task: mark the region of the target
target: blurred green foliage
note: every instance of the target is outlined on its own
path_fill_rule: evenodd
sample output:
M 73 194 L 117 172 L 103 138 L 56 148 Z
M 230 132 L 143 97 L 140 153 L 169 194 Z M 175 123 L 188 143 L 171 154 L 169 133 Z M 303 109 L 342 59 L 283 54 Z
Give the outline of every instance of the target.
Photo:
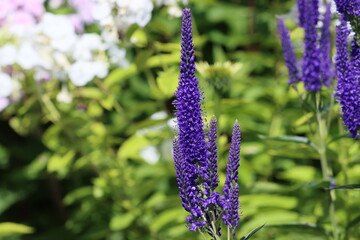
M 52 80 L 40 86 L 29 76 L 24 86 L 26 98 L 20 103 L 10 106 L 1 114 L 0 159 L 0 239 L 52 240 L 191 239 L 199 239 L 198 234 L 189 231 L 185 226 L 186 212 L 182 209 L 177 187 L 171 154 L 173 106 L 173 93 L 177 86 L 180 43 L 180 19 L 169 19 L 164 10 L 157 10 L 147 28 L 141 29 L 134 26 L 123 39 L 125 43 L 135 36 L 139 41 L 128 51 L 132 63 L 128 69 L 114 69 L 104 81 L 96 80 L 81 89 L 68 86 L 75 99 L 69 104 L 54 101 L 59 90 L 59 81 Z M 295 240 L 300 239 L 318 240 L 327 239 L 330 223 L 326 213 L 328 182 L 322 182 L 319 157 L 312 144 L 314 125 L 311 114 L 304 114 L 298 94 L 287 86 L 287 71 L 283 62 L 276 30 L 276 15 L 288 13 L 295 3 L 289 0 L 236 0 L 230 1 L 201 0 L 192 2 L 197 60 L 212 63 L 229 61 L 242 64 L 240 70 L 231 78 L 230 86 L 220 99 L 221 105 L 219 148 L 221 182 L 225 181 L 224 173 L 233 119 L 238 119 L 243 131 L 240 176 L 242 216 L 238 236 L 242 236 L 265 222 L 267 226 L 256 234 L 253 239 Z M 343 136 L 343 131 L 336 106 L 327 110 L 334 112 L 331 124 L 328 152 L 337 185 L 358 183 L 360 179 L 359 144 Z M 335 190 L 338 225 L 344 240 L 360 239 L 360 192 L 339 190 Z M 199 76 L 205 95 L 205 110 L 208 116 L 215 114 L 216 92 Z M 150 146 L 160 155 L 159 161 L 148 163 L 145 149 Z M 301 35 L 294 25 L 292 35 Z M 331 90 L 322 93 L 330 97 Z

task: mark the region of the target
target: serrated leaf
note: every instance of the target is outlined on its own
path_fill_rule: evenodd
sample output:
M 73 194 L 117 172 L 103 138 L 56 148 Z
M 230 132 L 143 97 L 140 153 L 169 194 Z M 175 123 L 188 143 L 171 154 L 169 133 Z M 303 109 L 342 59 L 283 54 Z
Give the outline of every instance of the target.
M 310 182 L 303 187 L 306 189 L 322 189 L 328 187 L 329 187 L 330 183 L 330 181 L 313 181 L 311 182 Z
M 246 235 L 239 240 L 247 240 L 249 239 L 257 232 L 266 225 L 264 224 L 256 228 Z
M 337 186 L 331 188 L 330 190 L 334 189 L 345 190 L 360 190 L 360 184 L 351 184 L 347 185 Z
M 271 137 L 262 135 L 258 135 L 260 139 L 271 140 L 280 141 L 291 142 L 298 143 L 302 143 L 310 146 L 314 148 L 315 149 L 317 149 L 317 146 L 307 138 L 306 137 L 296 136 L 287 136 Z

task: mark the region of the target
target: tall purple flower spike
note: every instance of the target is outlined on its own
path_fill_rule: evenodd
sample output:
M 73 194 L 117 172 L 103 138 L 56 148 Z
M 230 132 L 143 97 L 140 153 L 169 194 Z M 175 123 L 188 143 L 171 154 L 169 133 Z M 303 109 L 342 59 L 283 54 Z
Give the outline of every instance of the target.
M 331 4 L 327 2 L 326 6 L 326 10 L 323 19 L 323 25 L 321 29 L 320 45 L 321 73 L 322 80 L 324 85 L 328 87 L 332 86 L 331 85 L 331 80 L 333 77 L 333 71 L 331 68 L 332 64 L 331 57 L 331 42 L 330 29 L 332 17 L 331 8 Z
M 297 83 L 300 79 L 299 70 L 297 67 L 297 62 L 293 46 L 290 37 L 288 30 L 285 25 L 284 21 L 280 16 L 277 21 L 278 32 L 279 34 L 282 45 L 283 52 L 286 65 L 288 69 L 288 72 L 290 77 L 288 81 L 289 84 Z
M 198 85 L 198 81 L 195 75 L 195 67 L 194 46 L 192 40 L 192 25 L 190 9 L 184 9 L 183 13 L 182 32 L 180 76 L 179 85 L 176 94 L 176 101 L 174 102 L 177 109 L 176 115 L 179 132 L 178 135 L 178 146 L 181 150 L 182 162 L 182 168 L 178 171 L 183 171 L 182 176 L 182 182 L 184 191 L 185 199 L 183 197 L 183 207 L 192 214 L 187 218 L 190 230 L 194 231 L 205 224 L 203 220 L 204 210 L 204 206 L 203 202 L 204 196 L 210 195 L 210 187 L 209 170 L 207 158 L 207 146 L 203 127 L 201 102 L 203 98 Z M 201 190 L 200 188 L 198 183 L 201 183 Z
M 351 60 L 348 51 L 348 39 L 350 32 L 348 28 L 347 23 L 343 16 L 340 20 L 340 24 L 337 28 L 336 47 L 337 53 L 336 57 L 337 87 L 336 96 L 341 107 L 343 123 L 349 132 L 351 137 L 356 138 L 360 137 L 358 132 L 360 125 L 360 98 L 359 93 L 360 89 L 359 85 L 360 63 L 360 48 L 354 40 L 352 45 Z
M 305 6 L 306 6 L 304 14 L 305 21 L 304 26 L 305 33 L 303 63 L 302 67 L 304 87 L 307 91 L 319 91 L 322 85 L 320 77 L 320 68 L 319 49 L 317 39 L 318 38 L 316 26 L 319 15 L 318 9 L 315 9 L 314 6 L 318 6 L 318 0 L 305 0 Z
M 241 140 L 240 125 L 236 123 L 233 127 L 232 138 L 227 166 L 226 179 L 223 191 L 224 195 L 222 199 L 223 200 L 224 210 L 223 220 L 225 225 L 228 225 L 231 230 L 237 228 L 239 219 L 240 219 L 239 214 L 239 195 L 238 174 L 238 170 L 240 163 L 240 144 Z M 235 232 L 232 233 L 235 234 Z
M 200 92 L 197 78 L 195 77 L 194 46 L 192 42 L 192 31 L 191 14 L 189 9 L 184 9 L 183 12 L 180 75 L 178 88 L 176 92 L 176 101 L 175 101 L 178 130 L 178 134 L 173 143 L 173 156 L 175 163 L 176 177 L 184 209 L 191 214 L 187 218 L 188 226 L 191 231 L 202 230 L 208 232 L 212 237 L 221 236 L 219 221 L 222 215 L 224 223 L 234 230 L 238 226 L 239 214 L 238 216 L 239 204 L 238 199 L 239 195 L 238 178 L 239 157 L 240 147 L 240 126 L 235 123 L 230 153 L 226 181 L 224 189 L 224 197 L 215 191 L 219 183 L 217 171 L 217 122 L 215 118 L 211 118 L 208 132 L 205 134 L 203 127 L 202 93 Z

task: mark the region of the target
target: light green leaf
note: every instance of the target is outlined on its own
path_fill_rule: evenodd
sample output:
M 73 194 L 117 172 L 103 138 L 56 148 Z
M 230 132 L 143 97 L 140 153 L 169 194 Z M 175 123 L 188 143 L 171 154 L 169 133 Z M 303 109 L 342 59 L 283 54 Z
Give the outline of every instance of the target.
M 0 236 L 8 236 L 22 234 L 29 234 L 34 232 L 34 228 L 21 224 L 10 222 L 3 222 L 5 223 L 0 223 Z
M 104 81 L 105 86 L 110 87 L 111 87 L 116 84 L 118 84 L 122 82 L 131 76 L 137 73 L 137 68 L 135 64 L 131 64 L 127 69 L 119 68 L 118 68 L 114 70 L 108 75 Z
M 178 84 L 178 81 L 179 73 L 177 68 L 173 67 L 161 72 L 159 72 L 159 74 L 156 80 L 157 80 L 157 84 L 162 93 L 168 97 L 169 97 L 173 96 L 175 91 Z
M 118 231 L 127 228 L 133 222 L 136 216 L 135 215 L 133 212 L 129 212 L 121 215 L 116 215 L 111 218 L 110 223 L 110 229 L 114 231 Z

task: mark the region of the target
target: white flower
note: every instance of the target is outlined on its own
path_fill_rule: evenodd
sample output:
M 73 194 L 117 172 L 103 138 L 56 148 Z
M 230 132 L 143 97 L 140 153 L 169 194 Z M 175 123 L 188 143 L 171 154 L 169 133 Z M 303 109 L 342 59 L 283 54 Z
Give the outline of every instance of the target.
M 159 120 L 166 119 L 168 115 L 167 114 L 165 111 L 161 111 L 157 112 L 151 115 L 150 118 L 152 120 Z
M 155 164 L 159 161 L 160 157 L 160 155 L 158 151 L 155 146 L 149 146 L 144 148 L 140 151 L 140 155 L 147 163 L 151 164 Z
M 111 45 L 108 50 L 109 58 L 110 56 L 110 61 L 111 63 L 121 67 L 125 68 L 129 66 L 129 63 L 125 56 L 126 54 L 126 53 L 125 49 L 121 49 L 119 48 L 115 45 Z
M 83 86 L 85 85 L 95 77 L 94 71 L 93 67 L 94 67 L 93 63 L 89 61 L 78 61 L 71 65 L 68 74 L 69 72 L 69 77 L 72 82 L 77 86 Z
M 71 103 L 72 99 L 72 95 L 69 92 L 66 86 L 64 85 L 63 85 L 60 92 L 59 93 L 56 98 L 58 102 L 69 103 Z
M 49 2 L 49 6 L 52 8 L 57 8 L 64 4 L 64 0 L 50 0 Z
M 180 17 L 182 15 L 182 11 L 179 6 L 175 5 L 170 5 L 168 9 L 168 12 L 169 16 L 174 17 Z
M 100 21 L 101 21 L 106 18 L 110 16 L 111 14 L 112 6 L 110 2 L 106 1 L 102 1 L 98 3 L 94 7 L 93 9 L 92 7 L 92 15 L 95 20 Z
M 100 78 L 103 78 L 107 76 L 108 72 L 108 67 L 109 67 L 107 63 L 105 62 L 100 61 L 96 61 L 92 63 L 93 67 L 92 68 L 94 75 Z
M 33 46 L 29 43 L 24 43 L 20 48 L 17 57 L 17 63 L 23 68 L 28 70 L 36 66 L 40 65 L 41 62 L 38 53 Z
M 104 45 L 101 40 L 100 36 L 96 34 L 83 34 L 76 43 L 75 48 L 73 55 L 74 59 L 79 60 L 90 60 L 92 57 L 92 50 L 97 50 L 99 51 L 104 49 Z
M 116 18 L 118 27 L 121 28 L 126 28 L 132 24 L 136 23 L 137 24 L 141 27 L 143 27 L 150 21 L 151 17 L 151 13 L 153 9 L 153 4 L 151 0 L 117 0 L 116 2 L 119 7 L 120 7 L 119 12 L 119 16 Z
M 41 29 L 44 34 L 50 38 L 51 46 L 56 49 L 62 51 L 66 52 L 71 51 L 73 46 L 76 41 L 76 35 L 74 27 L 69 17 L 62 15 L 56 15 L 49 13 L 45 13 L 40 24 L 41 25 Z
M 11 78 L 8 74 L 1 72 L 0 73 L 0 98 L 5 98 L 11 95 L 13 88 L 13 83 Z
M 6 44 L 0 48 L 0 66 L 3 66 L 15 64 L 17 51 L 14 45 L 10 44 Z

